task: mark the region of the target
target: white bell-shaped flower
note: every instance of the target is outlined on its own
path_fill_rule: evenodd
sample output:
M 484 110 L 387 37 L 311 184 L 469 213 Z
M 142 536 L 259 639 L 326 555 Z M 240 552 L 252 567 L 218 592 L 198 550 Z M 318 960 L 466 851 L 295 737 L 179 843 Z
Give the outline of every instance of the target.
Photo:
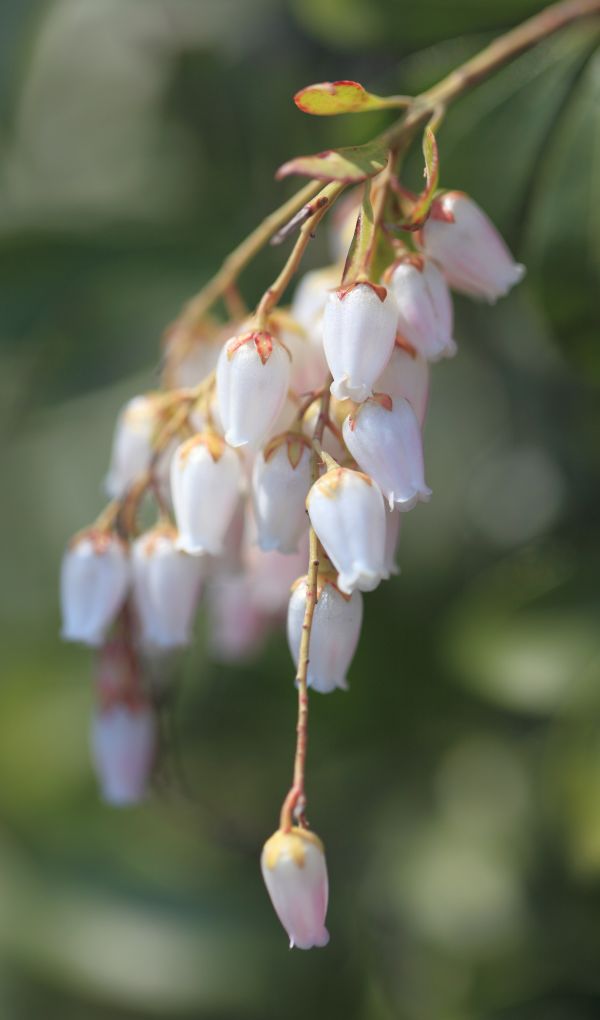
M 217 395 L 220 419 L 223 425 L 227 442 L 234 447 L 247 445 L 258 446 L 269 433 L 284 404 L 290 383 L 291 362 L 288 352 L 276 337 L 264 331 L 253 331 L 230 339 L 223 347 L 217 365 Z
M 132 484 L 147 470 L 153 453 L 152 442 L 159 426 L 160 416 L 164 401 L 164 396 L 155 392 L 135 397 L 128 402 L 119 414 L 115 428 L 109 470 L 105 480 L 105 490 L 111 498 L 121 498 Z
M 319 269 L 310 271 L 301 277 L 294 293 L 290 310 L 293 318 L 304 330 L 311 343 L 322 348 L 323 330 L 323 316 L 330 291 L 338 286 L 341 278 L 341 270 L 338 264 Z
M 164 342 L 164 366 L 163 375 L 166 385 L 170 388 L 180 388 L 195 387 L 209 375 L 215 368 L 224 339 L 222 326 L 213 319 L 207 318 L 198 323 L 189 323 L 182 319 L 175 322 L 167 331 Z
M 254 604 L 251 582 L 246 574 L 233 575 L 221 574 L 210 581 L 207 589 L 208 626 L 208 639 L 211 658 L 219 662 L 231 663 L 245 660 L 259 653 L 274 619 Z
M 277 437 L 258 454 L 254 464 L 252 483 L 252 500 L 260 548 L 266 552 L 275 550 L 285 554 L 297 551 L 299 539 L 309 526 L 304 502 L 311 484 L 311 446 L 307 438 L 291 431 Z
M 324 316 L 324 350 L 333 379 L 330 392 L 338 399 L 351 399 L 360 403 L 371 395 L 374 383 L 389 361 L 395 341 L 398 312 L 393 295 L 384 288 L 364 281 L 350 286 L 337 289 L 329 295 Z
M 393 400 L 401 397 L 407 399 L 413 408 L 421 427 L 423 426 L 427 409 L 429 393 L 429 362 L 411 346 L 399 343 L 398 338 L 389 362 L 384 371 L 377 381 L 375 388 L 376 392 L 389 394 Z
M 355 652 L 359 639 L 363 613 L 363 600 L 360 592 L 356 591 L 350 596 L 342 594 L 335 583 L 335 578 L 319 574 L 317 589 L 317 600 L 314 611 L 310 639 L 307 685 L 320 693 L 328 693 L 338 688 L 346 690 L 348 686 L 346 674 Z M 288 644 L 294 662 L 297 668 L 306 606 L 307 578 L 302 576 L 294 585 L 288 608 L 287 625 Z
M 433 203 L 430 215 L 420 232 L 424 251 L 440 265 L 448 282 L 455 290 L 493 303 L 522 279 L 525 273 L 525 267 L 515 262 L 503 239 L 487 216 L 475 202 L 462 192 L 451 191 L 439 196 Z
M 347 446 L 358 465 L 374 479 L 392 508 L 396 503 L 404 510 L 412 509 L 418 501 L 428 501 L 432 492 L 425 483 L 421 431 L 415 412 L 406 399 L 398 398 L 394 401 L 387 395 L 380 395 L 359 406 L 354 414 L 348 416 L 343 427 L 344 438 Z
M 385 578 L 396 575 L 400 572 L 397 561 L 398 546 L 400 537 L 402 516 L 401 508 L 396 504 L 391 510 L 388 506 L 386 513 L 386 530 L 385 553 L 385 561 L 386 573 Z
M 141 535 L 132 546 L 131 561 L 134 604 L 140 625 L 140 637 L 142 644 L 150 648 L 167 649 L 186 646 L 190 643 L 194 617 L 200 593 L 202 568 L 200 559 L 179 551 L 176 545 L 177 531 L 168 524 L 161 524 Z
M 101 646 L 108 629 L 125 601 L 129 585 L 130 575 L 129 557 L 126 545 L 114 534 L 90 529 L 74 537 L 65 553 L 62 561 L 60 585 L 62 616 L 62 636 L 64 640 L 81 642 L 91 646 Z
M 327 471 L 312 487 L 307 498 L 307 506 L 312 525 L 328 556 L 339 574 L 338 586 L 343 593 L 350 594 L 357 589 L 363 591 L 372 591 L 386 574 L 385 565 L 385 506 L 380 489 L 368 476 L 350 469 L 338 468 Z
M 175 517 L 179 533 L 177 547 L 185 553 L 218 555 L 223 552 L 223 540 L 236 510 L 239 494 L 243 484 L 243 469 L 238 455 L 215 433 L 204 433 L 189 439 L 179 446 L 173 458 L 171 469 L 171 492 Z
M 97 712 L 92 722 L 91 739 L 92 758 L 104 801 L 115 806 L 125 806 L 137 803 L 144 799 L 152 769 L 157 745 L 157 724 L 154 710 L 146 703 L 116 702 L 108 705 Z
M 457 348 L 452 336 L 453 326 L 453 313 L 452 300 L 447 283 L 442 273 L 432 261 L 420 255 L 407 254 L 395 263 L 386 275 L 398 308 L 397 332 L 425 358 L 430 361 L 436 361 L 443 357 L 449 357 L 455 354 Z
M 325 926 L 325 920 L 328 902 L 328 876 L 323 846 L 319 838 L 312 831 L 295 827 L 288 831 L 278 830 L 265 844 L 261 858 L 262 875 L 276 913 L 290 939 L 290 948 L 295 947 L 302 949 L 325 946 L 329 940 L 329 934 Z

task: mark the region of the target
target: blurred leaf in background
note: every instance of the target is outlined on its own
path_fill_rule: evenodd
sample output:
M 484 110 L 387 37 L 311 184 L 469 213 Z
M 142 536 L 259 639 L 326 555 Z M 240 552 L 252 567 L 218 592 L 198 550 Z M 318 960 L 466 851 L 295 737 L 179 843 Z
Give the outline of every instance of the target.
M 544 6 L 536 0 L 287 0 L 3 0 L 0 10 L 0 386 L 2 521 L 0 532 L 3 676 L 0 688 L 0 1010 L 6 1020 L 140 1020 L 153 1017 L 296 1018 L 313 1015 L 355 1020 L 590 1020 L 600 1014 L 600 665 L 597 504 L 600 493 L 597 309 L 599 265 L 598 194 L 598 29 L 576 25 L 520 58 L 451 109 L 439 134 L 442 186 L 465 189 L 489 212 L 529 271 L 525 285 L 491 310 L 457 300 L 458 358 L 435 368 L 426 437 L 427 473 L 435 499 L 405 520 L 400 577 L 367 599 L 365 628 L 346 694 L 312 699 L 309 788 L 312 822 L 326 841 L 331 874 L 331 945 L 324 953 L 289 954 L 259 880 L 258 851 L 273 827 L 290 768 L 295 708 L 291 666 L 283 636 L 274 636 L 257 662 L 219 668 L 206 657 L 206 620 L 200 620 L 198 644 L 177 675 L 169 755 L 157 794 L 143 807 L 122 814 L 99 805 L 88 759 L 89 655 L 58 643 L 57 566 L 67 537 L 98 512 L 114 416 L 126 397 L 156 383 L 162 330 L 237 241 L 292 188 L 273 181 L 275 168 L 298 153 L 362 143 L 390 120 L 383 112 L 320 121 L 298 112 L 290 97 L 313 80 L 356 79 L 377 94 L 410 92 L 428 86 L 498 33 Z M 282 249 L 268 250 L 244 276 L 241 289 L 251 304 L 279 266 Z M 329 260 L 325 229 L 310 252 L 310 266 Z M 407 167 L 409 183 L 421 180 L 421 156 Z

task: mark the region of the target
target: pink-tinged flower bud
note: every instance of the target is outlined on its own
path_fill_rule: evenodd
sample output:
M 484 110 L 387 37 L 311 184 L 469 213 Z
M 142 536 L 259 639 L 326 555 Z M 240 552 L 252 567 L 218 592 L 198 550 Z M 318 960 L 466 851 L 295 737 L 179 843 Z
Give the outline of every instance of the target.
M 115 429 L 109 470 L 105 482 L 105 489 L 110 498 L 121 498 L 134 481 L 147 470 L 153 453 L 152 442 L 158 428 L 164 400 L 163 395 L 155 392 L 135 397 L 128 402 L 119 414 Z
M 130 577 L 129 559 L 126 545 L 113 534 L 90 529 L 75 536 L 68 547 L 62 560 L 60 588 L 63 625 L 61 635 L 64 640 L 81 642 L 91 646 L 98 646 L 102 644 L 107 631 L 126 598 Z
M 154 711 L 148 704 L 133 702 L 116 702 L 99 709 L 92 722 L 91 739 L 92 757 L 104 801 L 115 806 L 124 806 L 137 803 L 144 798 L 152 768 L 157 746 L 157 725 Z
M 414 410 L 420 425 L 423 426 L 427 409 L 429 393 L 429 366 L 427 360 L 412 347 L 403 342 L 399 342 L 398 337 L 389 362 L 376 384 L 376 392 L 389 394 L 393 400 L 404 398 L 408 400 Z
M 380 489 L 368 476 L 350 469 L 338 468 L 329 471 L 314 484 L 309 492 L 306 503 L 312 525 L 328 556 L 339 574 L 338 586 L 343 593 L 350 594 L 357 589 L 363 591 L 372 591 L 385 575 L 385 506 Z
M 447 192 L 434 201 L 429 218 L 422 228 L 421 235 L 424 251 L 440 265 L 450 286 L 460 292 L 487 300 L 492 303 L 505 294 L 524 277 L 525 267 L 515 262 L 503 239 L 487 216 L 471 198 L 461 192 Z
M 374 383 L 387 364 L 394 346 L 398 313 L 394 298 L 384 287 L 364 282 L 339 289 L 329 294 L 324 317 L 324 350 L 333 379 L 330 392 L 338 399 L 351 399 L 360 403 L 371 395 Z
M 223 552 L 223 539 L 234 516 L 243 482 L 243 469 L 238 455 L 215 433 L 205 433 L 189 439 L 179 446 L 173 458 L 171 469 L 171 489 L 174 513 L 179 533 L 176 547 L 186 553 L 218 555 Z
M 284 405 L 290 382 L 291 363 L 289 354 L 280 342 L 272 334 L 262 331 L 254 331 L 230 339 L 223 347 L 217 365 L 217 394 L 220 418 L 224 427 L 226 440 L 233 448 L 248 444 L 258 446 L 268 434 Z
M 181 319 L 173 323 L 166 332 L 164 340 L 164 361 L 163 378 L 168 389 L 194 387 L 207 377 L 215 367 L 225 338 L 222 326 L 214 320 L 207 318 L 198 323 L 188 323 Z
M 178 550 L 176 546 L 177 531 L 168 524 L 162 524 L 141 535 L 133 544 L 131 558 L 134 604 L 140 627 L 140 638 L 143 645 L 151 648 L 168 649 L 186 646 L 190 643 L 194 617 L 200 593 L 202 570 L 201 561 Z
M 208 589 L 208 612 L 209 620 L 208 637 L 210 656 L 220 662 L 229 663 L 247 659 L 259 653 L 270 628 L 273 619 L 254 604 L 252 586 L 248 577 L 242 575 L 220 575 L 210 582 Z
M 443 357 L 450 357 L 456 353 L 456 345 L 452 337 L 453 325 L 453 309 L 450 291 L 442 273 L 431 260 L 419 255 L 408 254 L 393 265 L 386 275 L 398 308 L 398 318 L 397 327 L 399 334 L 425 358 L 430 361 L 436 361 Z
M 358 644 L 363 614 L 363 600 L 360 592 L 356 591 L 350 596 L 341 593 L 333 577 L 319 575 L 316 602 L 311 629 L 307 680 L 308 686 L 321 693 L 328 693 L 338 688 L 346 690 L 348 686 L 346 675 Z M 292 657 L 297 668 L 306 605 L 307 577 L 302 577 L 294 585 L 288 608 L 287 625 L 288 643 Z
M 328 898 L 328 878 L 323 845 L 317 836 L 311 831 L 295 827 L 288 832 L 279 829 L 265 844 L 261 858 L 261 871 L 276 913 L 290 939 L 290 948 L 308 949 L 325 946 L 329 940 L 329 934 L 325 926 Z
M 388 395 L 382 394 L 365 402 L 344 422 L 343 431 L 345 443 L 359 466 L 371 476 L 381 489 L 391 508 L 397 503 L 402 510 L 410 510 L 420 501 L 429 501 L 432 491 L 425 485 L 421 430 L 415 413 L 408 401 L 402 398 L 392 401 Z
M 399 573 L 399 568 L 397 562 L 397 553 L 400 535 L 402 515 L 400 506 L 395 505 L 393 509 L 387 509 L 386 514 L 386 532 L 385 553 L 386 579 Z
M 285 554 L 297 551 L 299 539 L 309 526 L 304 502 L 311 484 L 311 443 L 303 436 L 293 432 L 287 432 L 271 441 L 257 456 L 254 466 L 252 482 L 252 501 L 260 548 L 266 552 L 275 550 Z

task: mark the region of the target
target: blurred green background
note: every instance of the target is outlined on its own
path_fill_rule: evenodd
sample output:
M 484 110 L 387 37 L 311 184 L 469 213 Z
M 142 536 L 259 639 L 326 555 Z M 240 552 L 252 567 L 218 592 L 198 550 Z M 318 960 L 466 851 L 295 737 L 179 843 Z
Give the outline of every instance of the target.
M 160 332 L 240 237 L 292 189 L 273 182 L 274 169 L 293 154 L 364 140 L 388 121 L 379 115 L 319 121 L 297 112 L 290 96 L 309 81 L 354 77 L 376 92 L 409 92 L 432 83 L 498 33 L 544 5 L 531 0 L 2 0 L 0 6 L 0 329 L 2 682 L 0 686 L 0 1017 L 4 1020 L 141 1020 L 147 1018 L 414 1020 L 589 1020 L 600 1016 L 600 635 L 599 626 L 600 362 L 597 314 L 600 249 L 599 27 L 577 25 L 524 56 L 455 107 L 440 133 L 443 185 L 467 190 L 488 210 L 529 272 L 526 283 L 492 309 L 456 300 L 458 358 L 435 367 L 426 439 L 427 477 L 435 498 L 406 519 L 401 544 L 402 575 L 366 599 L 366 622 L 348 693 L 312 698 L 309 787 L 311 821 L 327 845 L 331 881 L 330 946 L 326 951 L 291 954 L 260 882 L 257 854 L 276 821 L 290 769 L 296 702 L 284 636 L 273 636 L 260 660 L 238 668 L 211 665 L 200 642 L 182 665 L 174 717 L 178 775 L 143 807 L 121 813 L 100 805 L 88 760 L 87 733 L 92 700 L 89 654 L 59 643 L 56 579 L 65 539 L 98 513 L 114 414 L 125 398 L 157 380 Z M 243 277 L 242 291 L 251 304 L 270 280 L 284 251 L 270 249 Z M 325 237 L 318 237 L 307 265 L 328 260 Z

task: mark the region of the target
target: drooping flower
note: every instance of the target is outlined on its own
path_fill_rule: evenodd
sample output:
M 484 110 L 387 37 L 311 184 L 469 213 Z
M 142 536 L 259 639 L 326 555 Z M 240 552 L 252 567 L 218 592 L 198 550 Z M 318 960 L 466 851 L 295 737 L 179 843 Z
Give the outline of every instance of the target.
M 309 271 L 301 277 L 294 293 L 290 311 L 293 318 L 304 330 L 311 344 L 322 350 L 323 340 L 323 316 L 330 291 L 338 285 L 341 273 L 339 266 L 335 265 Z
M 283 554 L 297 551 L 299 539 L 309 526 L 305 506 L 305 500 L 311 484 L 311 445 L 307 438 L 295 432 L 287 432 L 275 438 L 257 456 L 253 469 L 252 488 L 253 509 L 257 527 L 259 546 L 265 551 L 277 550 Z
M 243 483 L 243 472 L 239 456 L 225 442 L 221 437 L 211 432 L 194 436 L 179 446 L 173 458 L 171 469 L 171 492 L 175 517 L 179 533 L 176 547 L 186 553 L 218 555 L 223 552 L 223 540 L 237 507 L 239 494 Z
M 254 603 L 252 585 L 250 579 L 246 574 L 231 575 L 223 574 L 214 578 L 209 584 L 207 594 L 207 604 L 209 619 L 208 635 L 210 654 L 216 661 L 228 663 L 244 660 L 258 653 L 273 623 L 273 618 L 263 611 Z
M 122 498 L 132 484 L 148 469 L 153 451 L 152 442 L 157 431 L 164 402 L 164 394 L 149 393 L 132 398 L 125 406 L 119 414 L 115 428 L 109 470 L 105 480 L 105 489 L 110 498 Z
M 397 331 L 414 349 L 429 361 L 436 361 L 443 357 L 449 357 L 455 354 L 457 348 L 452 336 L 453 326 L 453 312 L 451 295 L 444 276 L 431 259 L 415 254 L 406 254 L 391 266 L 385 275 L 398 307 Z
M 328 556 L 339 574 L 338 586 L 343 593 L 350 594 L 355 590 L 372 591 L 385 575 L 385 507 L 380 489 L 366 474 L 345 468 L 336 468 L 326 472 L 310 489 L 306 503 L 312 525 Z
M 108 629 L 126 598 L 130 579 L 129 557 L 126 544 L 114 534 L 90 528 L 74 537 L 63 556 L 60 585 L 62 616 L 62 636 L 64 640 L 81 642 L 93 646 L 102 645 Z
M 194 387 L 207 377 L 215 368 L 224 339 L 222 326 L 214 319 L 206 316 L 200 323 L 189 323 L 182 317 L 171 325 L 165 334 L 164 343 L 164 379 L 169 388 Z
M 451 190 L 438 197 L 433 203 L 430 215 L 420 232 L 424 251 L 440 265 L 448 282 L 455 290 L 493 303 L 507 292 L 524 277 L 525 267 L 516 263 L 500 234 L 484 212 L 473 200 L 463 193 Z
M 384 287 L 365 282 L 361 282 L 345 287 L 339 288 L 329 294 L 324 317 L 324 350 L 333 379 L 330 392 L 338 399 L 348 398 L 359 402 L 371 395 L 375 381 L 388 363 L 395 341 L 398 312 L 393 295 Z
M 317 598 L 312 621 L 307 679 L 308 686 L 321 693 L 328 693 L 338 688 L 346 690 L 348 686 L 346 675 L 359 640 L 363 611 L 363 600 L 360 592 L 355 590 L 351 596 L 343 594 L 336 585 L 334 576 L 324 573 L 318 575 Z M 307 577 L 301 577 L 293 587 L 288 609 L 287 626 L 288 642 L 294 663 L 298 666 L 300 648 L 307 597 Z
M 178 550 L 176 543 L 177 532 L 170 524 L 161 524 L 141 535 L 133 544 L 131 556 L 133 599 L 140 626 L 140 636 L 142 644 L 151 648 L 166 649 L 181 647 L 190 644 L 194 616 L 200 593 L 202 573 L 201 560 Z
M 432 492 L 425 483 L 421 432 L 415 412 L 407 400 L 398 397 L 394 402 L 388 395 L 382 394 L 358 406 L 355 412 L 345 420 L 343 430 L 345 443 L 359 466 L 372 477 L 381 489 L 391 508 L 397 503 L 403 511 L 412 509 L 418 501 L 428 501 Z
M 275 336 L 265 331 L 251 331 L 227 341 L 222 350 L 217 365 L 217 395 L 220 419 L 223 425 L 227 442 L 234 447 L 249 445 L 256 447 L 265 439 L 276 420 L 284 404 L 290 383 L 291 363 L 289 353 Z
M 261 858 L 261 868 L 264 880 L 276 913 L 290 939 L 290 948 L 307 949 L 326 946 L 330 938 L 325 923 L 328 901 L 328 876 L 323 846 L 317 835 L 307 829 L 294 827 L 289 831 L 278 830 L 265 844 Z
M 144 798 L 156 751 L 157 739 L 157 724 L 154 710 L 148 703 L 142 702 L 137 703 L 115 702 L 97 710 L 92 722 L 91 739 L 92 757 L 104 800 L 115 806 L 124 806 L 136 803 Z
M 395 346 L 388 364 L 379 378 L 375 386 L 375 392 L 389 394 L 393 400 L 400 397 L 408 400 L 414 410 L 420 425 L 423 426 L 427 410 L 429 391 L 429 366 L 427 360 L 413 347 L 397 337 Z

